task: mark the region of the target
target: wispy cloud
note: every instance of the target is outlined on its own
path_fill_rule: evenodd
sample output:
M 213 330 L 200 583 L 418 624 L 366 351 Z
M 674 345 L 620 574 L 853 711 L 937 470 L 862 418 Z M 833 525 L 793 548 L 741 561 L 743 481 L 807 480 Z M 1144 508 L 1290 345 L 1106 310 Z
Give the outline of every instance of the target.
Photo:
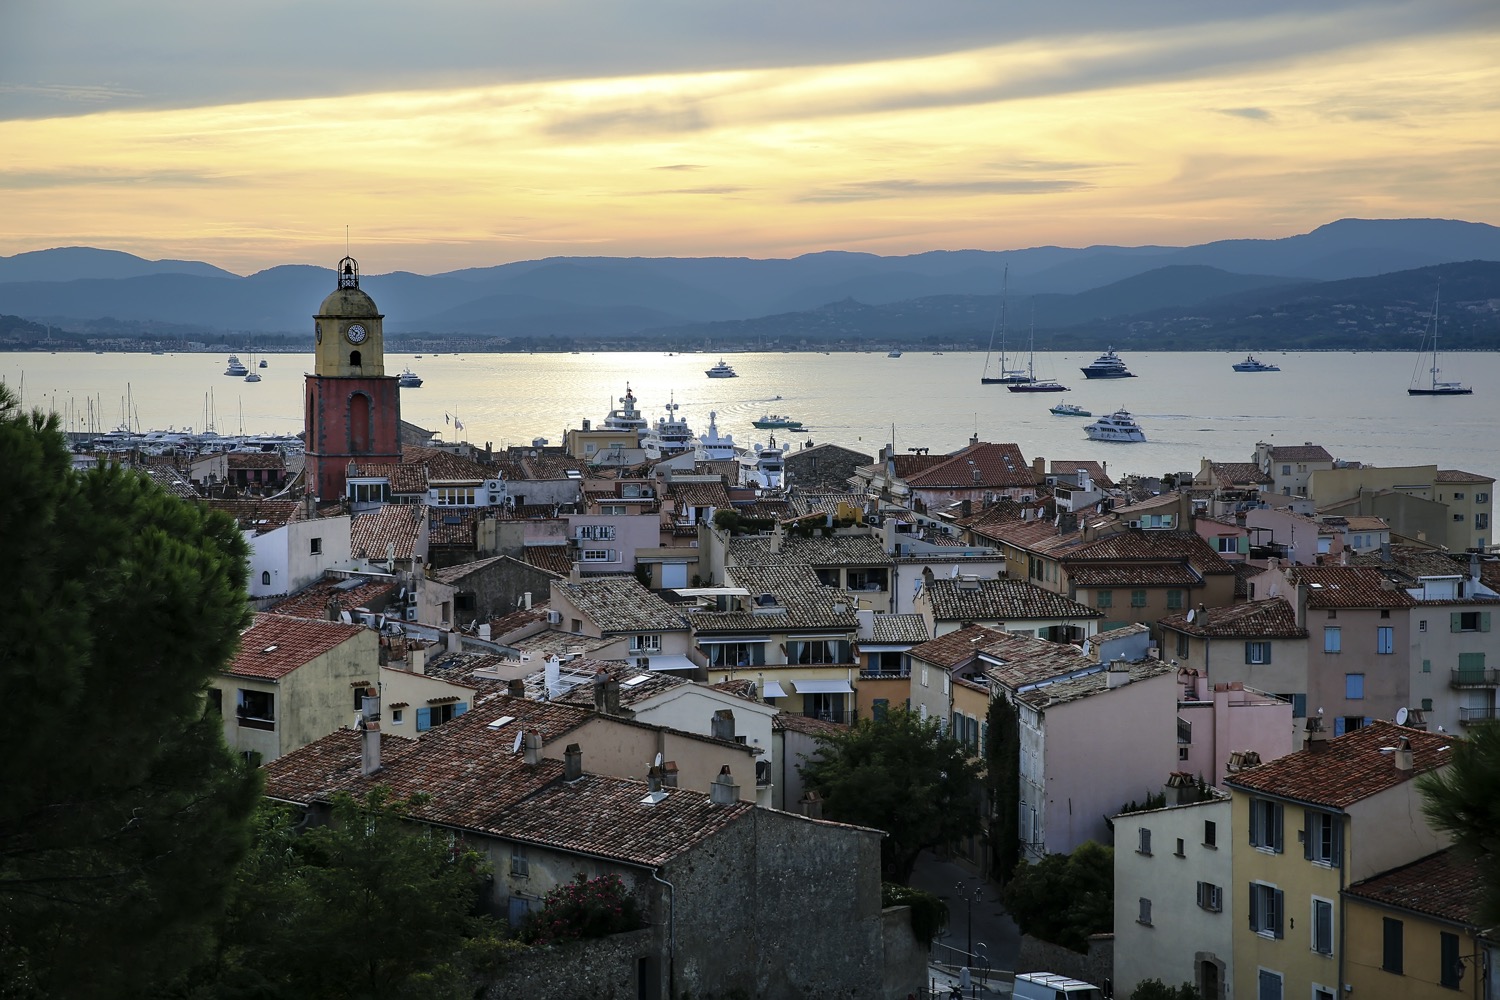
M 971 196 L 1001 194 L 1045 194 L 1084 190 L 1093 186 L 1081 181 L 1016 179 L 934 182 L 911 179 L 889 179 L 857 182 L 805 193 L 796 200 L 807 202 L 833 202 L 877 200 L 894 198 Z
M 1239 107 L 1235 108 L 1225 108 L 1219 109 L 1219 113 L 1224 115 L 1258 121 L 1270 121 L 1274 116 L 1269 110 L 1258 107 Z

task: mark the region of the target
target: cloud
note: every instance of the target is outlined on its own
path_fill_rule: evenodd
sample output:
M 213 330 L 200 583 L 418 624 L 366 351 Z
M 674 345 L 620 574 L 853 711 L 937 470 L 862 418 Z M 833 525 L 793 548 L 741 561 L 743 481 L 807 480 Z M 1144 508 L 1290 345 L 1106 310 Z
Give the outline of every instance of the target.
M 656 170 L 687 171 L 700 170 L 706 168 L 701 164 L 693 164 L 684 163 L 680 164 L 661 165 L 650 168 Z
M 149 187 L 208 186 L 221 183 L 226 176 L 220 173 L 167 168 L 146 170 L 61 168 L 47 171 L 0 170 L 0 190 L 30 190 L 67 189 L 79 186 L 130 187 Z
M 1269 121 L 1274 117 L 1272 113 L 1266 109 L 1257 107 L 1219 108 L 1219 113 L 1224 115 L 1259 121 Z
M 1014 179 L 983 181 L 932 182 L 909 179 L 888 179 L 884 180 L 856 182 L 815 191 L 800 196 L 797 200 L 805 202 L 832 202 L 863 201 L 896 198 L 969 196 L 1003 194 L 1045 194 L 1084 190 L 1094 186 L 1082 181 Z

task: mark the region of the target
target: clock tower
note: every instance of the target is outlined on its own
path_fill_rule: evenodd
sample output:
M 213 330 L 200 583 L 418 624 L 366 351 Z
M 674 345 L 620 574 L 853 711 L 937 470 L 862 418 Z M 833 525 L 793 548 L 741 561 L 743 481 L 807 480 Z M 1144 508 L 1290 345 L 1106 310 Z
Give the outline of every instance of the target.
M 400 414 L 398 376 L 385 374 L 382 317 L 369 295 L 359 288 L 358 263 L 350 256 L 339 262 L 336 289 L 324 299 L 315 317 L 315 372 L 306 376 L 305 409 L 306 473 L 307 491 L 328 502 L 345 496 L 348 464 L 397 464 L 402 460 L 399 439 Z

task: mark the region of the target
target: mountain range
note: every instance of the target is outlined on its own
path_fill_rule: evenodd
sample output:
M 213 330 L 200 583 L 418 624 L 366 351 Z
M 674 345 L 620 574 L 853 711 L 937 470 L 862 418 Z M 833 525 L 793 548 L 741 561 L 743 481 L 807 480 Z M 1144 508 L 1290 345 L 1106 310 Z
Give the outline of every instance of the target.
M 1500 338 L 1500 228 L 1480 223 L 1431 219 L 1377 220 L 1344 219 L 1286 239 L 1221 241 L 1186 247 L 1038 247 L 1008 251 L 935 251 L 899 257 L 827 250 L 790 259 L 565 257 L 426 275 L 403 272 L 364 276 L 362 283 L 385 313 L 387 333 L 525 338 L 633 338 L 645 335 L 697 338 L 723 343 L 898 339 L 981 343 L 998 327 L 1042 330 L 1057 348 L 1151 336 L 1161 347 L 1223 347 L 1222 340 L 1267 347 L 1264 337 L 1406 336 L 1425 321 L 1441 281 L 1446 344 L 1492 347 Z M 157 331 L 302 335 L 311 325 L 311 315 L 333 285 L 332 268 L 285 264 L 243 277 L 199 261 L 148 260 L 116 251 L 72 246 L 0 258 L 0 313 L 76 330 Z

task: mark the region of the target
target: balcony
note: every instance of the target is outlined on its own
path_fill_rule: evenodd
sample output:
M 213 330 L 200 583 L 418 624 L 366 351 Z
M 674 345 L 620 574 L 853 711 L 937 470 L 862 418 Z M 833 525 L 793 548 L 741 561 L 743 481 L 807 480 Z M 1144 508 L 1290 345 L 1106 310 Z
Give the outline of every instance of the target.
M 1450 686 L 1457 689 L 1468 688 L 1489 688 L 1500 687 L 1500 670 L 1493 668 L 1470 667 L 1451 670 Z
M 1472 708 L 1464 707 L 1460 708 L 1460 725 L 1465 726 L 1488 723 L 1496 721 L 1497 715 L 1497 710 L 1494 706 Z
M 863 681 L 897 680 L 910 678 L 910 670 L 894 669 L 889 670 L 877 669 L 861 669 L 858 675 L 859 679 Z

